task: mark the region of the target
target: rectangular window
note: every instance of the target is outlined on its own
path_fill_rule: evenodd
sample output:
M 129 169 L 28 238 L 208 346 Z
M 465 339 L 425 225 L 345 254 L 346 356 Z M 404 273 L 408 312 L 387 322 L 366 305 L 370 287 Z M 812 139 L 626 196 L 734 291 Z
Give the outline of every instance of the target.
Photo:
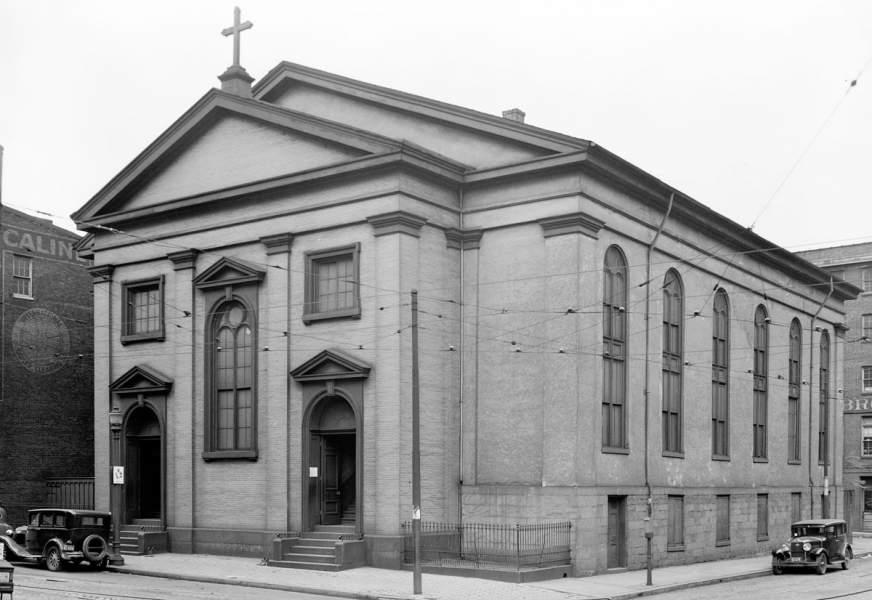
M 730 545 L 730 495 L 718 495 L 716 498 L 716 545 L 719 546 Z
M 753 460 L 758 461 L 765 461 L 768 456 L 767 425 L 768 415 L 768 318 L 764 308 L 760 305 L 755 313 L 754 361 L 753 370 L 753 408 L 754 412 L 753 427 Z
M 667 551 L 680 551 L 684 550 L 684 496 L 676 496 L 670 495 L 668 498 L 668 513 L 667 536 Z
M 791 495 L 791 523 L 801 520 L 802 500 L 802 492 L 792 492 Z
M 865 268 L 861 270 L 861 287 L 864 292 L 872 292 L 872 268 Z
M 31 299 L 33 298 L 32 275 L 32 258 L 13 254 L 12 257 L 12 265 L 13 285 L 12 292 L 14 297 Z
M 127 343 L 141 341 L 161 341 L 165 338 L 164 321 L 163 276 L 157 278 L 123 283 L 122 288 L 123 299 L 122 332 L 121 343 Z
M 862 366 L 862 389 L 863 393 L 872 393 L 872 366 Z
M 824 465 L 828 464 L 829 430 L 829 337 L 826 331 L 822 333 L 820 344 L 819 375 L 819 439 L 818 458 L 819 464 Z
M 728 391 L 729 373 L 729 319 L 727 295 L 723 290 L 718 290 L 714 298 L 713 315 L 712 346 L 712 427 L 711 431 L 712 441 L 712 457 L 718 459 L 727 459 L 729 455 L 729 395 Z
M 801 361 L 801 330 L 798 320 L 794 319 L 791 324 L 789 334 L 788 385 L 788 464 L 801 464 L 801 430 L 800 397 L 801 375 L 800 371 Z
M 306 280 L 304 322 L 308 323 L 316 320 L 345 317 L 360 318 L 359 285 L 359 243 L 350 246 L 322 251 L 306 253 Z
M 602 411 L 602 447 L 610 451 L 627 449 L 626 431 L 626 367 L 625 360 L 627 331 L 626 330 L 627 316 L 625 307 L 627 281 L 625 260 L 617 247 L 613 246 L 606 251 L 603 275 L 604 282 L 603 303 L 603 388 Z
M 863 314 L 862 317 L 861 338 L 872 341 L 872 314 Z
M 757 541 L 761 541 L 768 540 L 769 537 L 768 532 L 768 494 L 757 494 Z
M 867 457 L 872 457 L 872 417 L 862 417 L 862 456 Z
M 662 368 L 662 436 L 663 454 L 669 456 L 681 456 L 683 452 L 682 427 L 683 423 L 682 407 L 683 387 L 683 293 L 677 273 L 669 271 L 664 279 L 662 312 L 663 328 Z

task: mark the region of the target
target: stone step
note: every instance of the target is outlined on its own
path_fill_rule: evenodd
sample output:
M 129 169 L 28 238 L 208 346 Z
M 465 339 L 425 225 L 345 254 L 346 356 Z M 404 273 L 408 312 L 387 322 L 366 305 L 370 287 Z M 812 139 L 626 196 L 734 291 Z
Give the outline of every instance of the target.
M 297 553 L 319 555 L 326 555 L 335 556 L 334 546 L 332 544 L 328 546 L 324 545 L 323 546 L 299 544 L 296 544 L 290 548 L 290 552 Z
M 323 555 L 299 553 L 293 551 L 283 554 L 282 559 L 283 560 L 294 562 L 302 562 L 324 564 L 336 564 L 335 556 L 331 555 Z
M 324 540 L 339 541 L 341 537 L 350 535 L 354 532 L 344 533 L 339 533 L 315 531 L 316 532 L 306 532 L 300 535 L 300 539 L 313 540 L 317 539 L 320 540 Z
M 319 532 L 334 533 L 342 535 L 350 534 L 354 534 L 354 527 L 349 525 L 336 524 L 338 525 L 316 525 L 313 532 Z
M 340 566 L 335 564 L 316 563 L 282 560 L 270 560 L 268 564 L 271 566 L 312 570 L 329 571 L 337 571 L 341 570 Z

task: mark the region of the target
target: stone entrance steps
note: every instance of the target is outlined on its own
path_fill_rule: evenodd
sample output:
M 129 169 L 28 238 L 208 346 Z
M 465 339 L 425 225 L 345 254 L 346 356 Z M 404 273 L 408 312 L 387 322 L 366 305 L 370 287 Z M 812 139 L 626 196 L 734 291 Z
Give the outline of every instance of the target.
M 164 532 L 160 519 L 134 519 L 129 523 L 120 525 L 119 530 L 119 547 L 121 554 L 136 555 L 141 555 L 147 552 L 141 541 L 141 532 Z
M 354 535 L 354 525 L 317 525 L 313 531 L 302 533 L 300 538 L 283 554 L 281 559 L 270 561 L 271 566 L 328 571 L 337 571 L 342 569 L 342 565 L 337 564 L 337 559 L 335 547 L 336 543 L 342 539 L 347 539 Z

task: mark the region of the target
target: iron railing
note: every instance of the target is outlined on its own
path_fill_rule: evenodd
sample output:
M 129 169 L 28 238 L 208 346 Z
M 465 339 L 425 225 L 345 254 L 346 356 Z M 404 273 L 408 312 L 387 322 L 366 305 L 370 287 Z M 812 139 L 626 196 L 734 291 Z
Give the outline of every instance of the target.
M 459 524 L 421 521 L 421 563 L 430 566 L 478 568 L 510 568 L 515 570 L 570 564 L 570 522 L 519 524 L 468 523 Z M 414 544 L 411 521 L 402 523 L 404 539 L 404 559 L 407 564 L 414 563 Z
M 51 478 L 46 480 L 47 489 L 46 506 L 52 507 L 91 510 L 94 510 L 94 478 Z

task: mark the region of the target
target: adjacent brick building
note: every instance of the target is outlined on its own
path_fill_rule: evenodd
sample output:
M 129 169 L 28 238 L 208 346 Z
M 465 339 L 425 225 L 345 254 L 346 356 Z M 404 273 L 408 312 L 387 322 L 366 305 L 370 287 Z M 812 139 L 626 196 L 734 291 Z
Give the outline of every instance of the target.
M 861 288 L 862 292 L 856 299 L 846 302 L 846 322 L 847 329 L 844 362 L 844 386 L 836 398 L 843 403 L 844 419 L 844 482 L 848 489 L 854 490 L 853 517 L 856 524 L 864 523 L 864 513 L 872 513 L 872 242 L 854 244 L 805 251 L 798 254 L 824 269 L 836 279 L 849 282 Z
M 33 217 L 5 206 L 0 206 L 0 237 L 2 241 L 2 345 L 0 397 L 0 420 L 3 430 L 0 438 L 0 504 L 9 510 L 10 523 L 23 523 L 27 509 L 45 505 L 48 499 L 48 482 L 60 478 L 92 478 L 94 466 L 93 405 L 93 302 L 88 262 L 79 258 L 74 247 L 80 238 L 77 234 L 55 226 L 49 220 Z
M 645 564 L 645 532 L 651 532 L 656 565 L 677 564 L 760 552 L 800 517 L 844 515 L 839 406 L 827 400 L 843 383 L 845 301 L 859 290 L 840 281 L 829 291 L 825 272 L 722 216 L 592 142 L 528 125 L 518 109 L 494 116 L 283 62 L 254 85 L 239 66 L 222 75 L 223 90 L 210 90 L 72 217 L 92 236 L 96 353 L 108 361 L 95 375 L 97 505 L 111 503 L 109 410 L 119 419 L 113 465 L 126 467 L 120 518 L 160 525 L 174 550 L 265 554 L 277 531 L 293 535 L 345 519 L 363 545 L 369 565 L 400 566 L 402 523 L 410 518 L 412 357 L 410 291 L 419 291 L 423 519 L 432 521 L 505 523 L 571 521 L 574 574 Z

